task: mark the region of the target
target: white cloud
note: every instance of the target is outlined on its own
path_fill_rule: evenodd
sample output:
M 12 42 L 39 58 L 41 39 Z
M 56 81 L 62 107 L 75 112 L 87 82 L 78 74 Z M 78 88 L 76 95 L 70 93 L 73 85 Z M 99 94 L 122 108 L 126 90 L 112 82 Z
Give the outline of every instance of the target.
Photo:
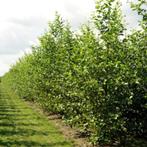
M 18 54 L 19 55 L 15 54 L 17 55 L 0 55 L 0 76 L 1 76 L 5 73 L 9 71 L 9 67 L 10 68 L 12 64 L 14 64 L 19 57 L 22 57 Z
M 31 48 L 27 48 L 23 50 L 18 52 L 17 54 L 1 54 L 0 57 L 0 76 L 1 76 L 7 72 L 8 72 L 11 66 L 16 63 L 17 60 L 25 55 L 25 53 L 30 54 L 32 52 Z M 32 45 L 32 42 L 31 43 Z
M 7 72 L 9 71 L 9 65 L 7 64 L 1 63 L 1 60 L 0 63 L 0 76 L 1 76 Z

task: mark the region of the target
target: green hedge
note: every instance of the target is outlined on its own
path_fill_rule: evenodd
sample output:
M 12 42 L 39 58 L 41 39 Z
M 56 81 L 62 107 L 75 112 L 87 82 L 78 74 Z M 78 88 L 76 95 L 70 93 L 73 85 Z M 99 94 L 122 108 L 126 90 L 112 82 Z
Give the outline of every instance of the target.
M 140 24 L 141 30 L 135 30 L 129 35 L 125 35 L 125 28 L 122 22 L 122 17 L 120 9 L 120 5 L 117 0 L 98 0 L 96 3 L 96 10 L 89 24 L 84 25 L 79 29 L 78 33 L 72 31 L 68 23 L 64 22 L 58 14 L 54 21 L 49 23 L 48 31 L 45 32 L 39 39 L 40 43 L 38 46 L 32 47 L 32 54 L 29 54 L 20 59 L 3 78 L 3 84 L 7 84 L 13 90 L 21 97 L 27 100 L 35 101 L 41 104 L 44 109 L 54 113 L 60 113 L 70 125 L 78 126 L 86 135 L 90 135 L 91 141 L 94 143 L 113 143 L 118 140 L 123 145 L 128 138 L 138 136 L 143 137 L 147 137 L 147 54 L 146 42 L 147 38 L 147 31 L 145 26 L 146 22 L 146 11 L 142 9 L 142 5 L 144 5 L 145 1 L 139 1 L 136 5 L 132 3 L 132 7 L 142 16 L 142 20 Z

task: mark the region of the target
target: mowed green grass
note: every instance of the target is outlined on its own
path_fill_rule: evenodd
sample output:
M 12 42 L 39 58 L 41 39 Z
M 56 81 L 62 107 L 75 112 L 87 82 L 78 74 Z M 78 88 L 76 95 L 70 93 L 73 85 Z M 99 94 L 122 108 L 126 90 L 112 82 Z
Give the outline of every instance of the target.
M 1 86 L 0 87 L 0 147 L 21 147 L 25 146 L 32 147 L 38 147 L 42 146 L 45 147 L 73 147 L 73 146 L 72 142 L 64 138 L 63 136 L 57 128 L 53 124 L 48 121 L 46 117 L 41 114 L 39 114 L 36 112 L 22 100 L 17 97 L 13 96 L 10 95 L 6 90 L 6 89 Z

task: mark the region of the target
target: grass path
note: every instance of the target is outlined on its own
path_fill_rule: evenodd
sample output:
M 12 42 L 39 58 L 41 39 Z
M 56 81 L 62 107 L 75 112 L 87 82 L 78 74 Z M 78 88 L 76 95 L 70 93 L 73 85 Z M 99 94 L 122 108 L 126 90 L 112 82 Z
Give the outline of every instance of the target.
M 4 91 L 6 90 L 0 86 L 0 147 L 21 147 L 25 146 L 32 147 L 71 147 L 73 146 L 71 142 L 72 141 L 67 141 L 63 136 L 55 127 L 52 123 L 48 122 L 48 121 L 45 117 L 40 114 L 38 114 L 29 106 L 22 100 L 18 98 L 13 96 L 9 96 L 8 92 Z

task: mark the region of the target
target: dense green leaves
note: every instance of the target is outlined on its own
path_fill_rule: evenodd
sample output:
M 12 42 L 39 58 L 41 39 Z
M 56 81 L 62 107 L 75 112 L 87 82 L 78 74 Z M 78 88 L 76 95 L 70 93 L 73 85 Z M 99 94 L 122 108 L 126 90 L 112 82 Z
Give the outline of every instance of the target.
M 116 141 L 124 145 L 126 141 L 131 135 L 132 138 L 138 136 L 143 137 L 147 137 L 147 115 L 146 117 L 147 109 L 147 53 L 146 42 L 147 38 L 146 29 L 146 12 L 142 5 L 146 4 L 143 0 L 131 6 L 136 10 L 137 10 L 139 15 L 142 15 L 142 20 L 140 24 L 140 30 L 137 30 L 126 36 L 124 34 L 125 28 L 122 22 L 122 17 L 120 9 L 120 5 L 118 0 L 98 0 L 96 3 L 96 11 L 90 24 L 82 26 L 78 33 L 73 32 L 70 27 L 60 16 L 56 14 L 56 19 L 52 22 L 49 23 L 48 30 L 39 38 L 40 44 L 34 47 L 32 54 L 27 55 L 14 65 L 8 73 L 2 79 L 3 83 L 8 85 L 12 89 L 21 97 L 27 100 L 32 100 L 39 103 L 47 110 L 54 113 L 60 113 L 69 124 L 78 126 L 86 135 L 90 135 L 91 141 L 94 143 L 113 143 Z

